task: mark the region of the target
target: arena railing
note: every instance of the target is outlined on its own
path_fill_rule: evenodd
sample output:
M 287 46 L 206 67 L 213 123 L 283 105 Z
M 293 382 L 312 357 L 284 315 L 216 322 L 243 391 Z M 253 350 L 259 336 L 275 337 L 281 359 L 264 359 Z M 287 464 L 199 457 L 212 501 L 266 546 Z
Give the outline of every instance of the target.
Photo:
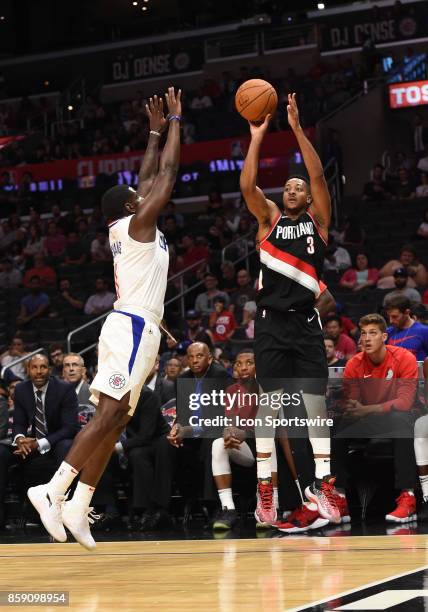
M 46 349 L 43 347 L 39 347 L 31 352 L 2 367 L 0 374 L 0 378 L 4 378 L 4 375 L 7 370 L 29 359 L 35 355 L 38 354 L 42 353 L 46 353 Z

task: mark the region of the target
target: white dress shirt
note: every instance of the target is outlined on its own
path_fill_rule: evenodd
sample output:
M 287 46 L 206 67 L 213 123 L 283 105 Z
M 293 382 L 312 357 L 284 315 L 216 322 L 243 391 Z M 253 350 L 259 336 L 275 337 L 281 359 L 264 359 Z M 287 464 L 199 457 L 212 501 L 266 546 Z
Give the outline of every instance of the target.
M 45 454 L 51 449 L 51 445 L 47 438 L 42 438 L 37 440 L 38 445 L 38 449 L 41 454 Z M 49 380 L 41 389 L 37 389 L 33 384 L 33 390 L 35 402 L 37 401 L 37 392 L 40 391 L 42 392 L 41 399 L 43 406 L 45 412 L 45 404 L 46 394 L 49 383 Z M 25 437 L 24 434 L 17 434 L 13 441 L 13 445 L 17 446 L 16 445 L 16 440 L 20 437 Z M 45 423 L 46 421 L 46 413 L 45 415 Z

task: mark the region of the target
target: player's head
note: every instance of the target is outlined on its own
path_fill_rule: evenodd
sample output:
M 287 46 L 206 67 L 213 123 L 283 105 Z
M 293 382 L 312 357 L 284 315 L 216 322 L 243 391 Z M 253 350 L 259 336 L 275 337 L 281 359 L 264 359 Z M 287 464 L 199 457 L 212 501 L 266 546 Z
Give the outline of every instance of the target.
M 250 348 L 246 348 L 239 351 L 236 357 L 234 365 L 238 378 L 242 379 L 255 378 L 256 372 L 255 363 L 254 350 Z
M 376 313 L 363 316 L 359 322 L 360 333 L 361 331 L 360 341 L 362 350 L 370 356 L 379 352 L 385 344 L 387 337 L 386 331 L 387 327 L 385 319 L 380 315 Z
M 292 175 L 287 180 L 284 187 L 283 202 L 285 210 L 291 213 L 298 213 L 308 208 L 312 201 L 309 183 L 305 177 L 298 175 Z
M 137 194 L 137 192 L 128 185 L 116 185 L 105 192 L 102 198 L 101 206 L 102 208 L 103 214 L 108 223 L 115 221 L 120 218 L 134 213 L 139 203 L 143 198 Z
M 411 309 L 411 302 L 406 296 L 402 295 L 398 295 L 391 298 L 388 302 L 386 309 L 387 314 L 390 324 L 398 329 L 402 329 L 409 322 Z

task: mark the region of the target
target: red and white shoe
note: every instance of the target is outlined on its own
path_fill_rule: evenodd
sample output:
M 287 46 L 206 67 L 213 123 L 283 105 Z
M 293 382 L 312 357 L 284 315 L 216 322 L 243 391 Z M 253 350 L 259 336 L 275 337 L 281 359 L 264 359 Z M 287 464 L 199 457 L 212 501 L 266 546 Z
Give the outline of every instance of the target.
M 321 528 L 326 526 L 329 522 L 328 519 L 322 518 L 317 510 L 312 510 L 303 504 L 291 514 L 286 521 L 278 521 L 275 523 L 275 527 L 282 532 L 289 533 L 298 533 Z
M 257 487 L 257 506 L 254 514 L 257 522 L 256 527 L 259 528 L 264 528 L 272 526 L 277 521 L 277 514 L 273 499 L 273 488 L 272 481 L 270 480 L 259 480 Z
M 337 495 L 334 490 L 335 477 L 330 475 L 325 477 L 322 479 L 317 479 L 309 486 L 305 490 L 305 494 L 308 500 L 317 504 L 319 514 L 330 522 L 337 524 L 341 523 L 341 518 L 339 510 L 336 504 L 336 499 Z
M 406 491 L 403 491 L 396 500 L 397 504 L 395 510 L 385 516 L 386 520 L 391 522 L 402 523 L 412 522 L 417 520 L 416 509 L 416 500 L 415 496 L 411 494 Z
M 334 493 L 335 502 L 340 514 L 342 524 L 350 523 L 351 519 L 348 506 L 346 497 L 340 494 Z

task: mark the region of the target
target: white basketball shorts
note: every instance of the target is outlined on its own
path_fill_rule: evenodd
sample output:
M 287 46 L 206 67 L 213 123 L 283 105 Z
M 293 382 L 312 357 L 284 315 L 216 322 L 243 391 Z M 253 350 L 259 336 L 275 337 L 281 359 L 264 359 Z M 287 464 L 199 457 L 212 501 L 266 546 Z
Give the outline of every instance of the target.
M 98 371 L 90 387 L 92 403 L 98 405 L 99 394 L 101 393 L 119 400 L 130 391 L 129 410 L 128 414 L 132 415 L 135 410 L 142 388 L 155 362 L 158 353 L 161 335 L 157 324 L 140 316 L 119 311 L 113 311 L 106 319 L 103 325 L 99 339 L 98 358 Z

